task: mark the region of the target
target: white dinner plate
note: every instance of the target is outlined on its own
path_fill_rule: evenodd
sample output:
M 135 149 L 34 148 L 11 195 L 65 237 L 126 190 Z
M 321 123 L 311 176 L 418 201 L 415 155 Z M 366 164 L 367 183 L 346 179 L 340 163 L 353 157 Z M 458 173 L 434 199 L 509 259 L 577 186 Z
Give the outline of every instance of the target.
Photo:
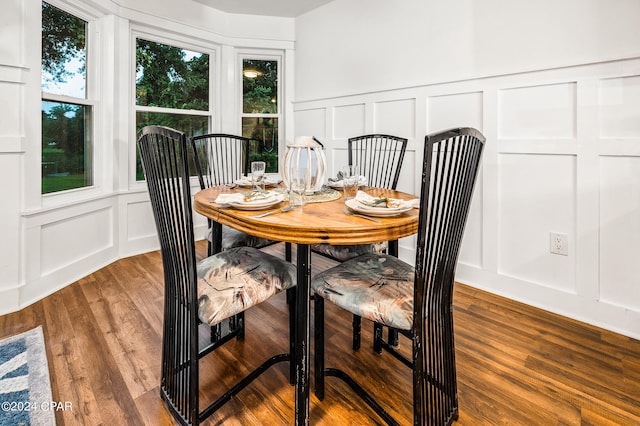
M 381 217 L 390 217 L 397 216 L 413 209 L 414 208 L 410 206 L 406 206 L 397 208 L 379 207 L 375 207 L 367 206 L 361 203 L 355 199 L 350 199 L 344 203 L 352 210 L 358 213 L 363 214 L 370 216 Z
M 264 181 L 265 187 L 272 187 L 278 185 L 281 181 L 282 183 L 282 179 L 271 178 L 269 177 L 265 177 Z M 241 187 L 251 187 L 252 183 L 250 179 L 248 178 L 242 178 L 237 180 L 233 183 Z
M 229 202 L 228 205 L 236 209 L 243 210 L 260 210 L 268 208 L 277 204 L 284 200 L 284 194 L 276 194 L 264 199 L 253 200 L 248 202 Z

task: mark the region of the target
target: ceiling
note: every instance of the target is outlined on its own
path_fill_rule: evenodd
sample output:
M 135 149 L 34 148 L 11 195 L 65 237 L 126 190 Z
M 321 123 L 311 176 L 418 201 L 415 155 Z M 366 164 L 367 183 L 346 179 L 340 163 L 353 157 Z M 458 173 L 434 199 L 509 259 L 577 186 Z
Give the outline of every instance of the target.
M 285 17 L 296 17 L 330 2 L 334 0 L 193 0 L 197 2 L 228 13 L 274 16 Z

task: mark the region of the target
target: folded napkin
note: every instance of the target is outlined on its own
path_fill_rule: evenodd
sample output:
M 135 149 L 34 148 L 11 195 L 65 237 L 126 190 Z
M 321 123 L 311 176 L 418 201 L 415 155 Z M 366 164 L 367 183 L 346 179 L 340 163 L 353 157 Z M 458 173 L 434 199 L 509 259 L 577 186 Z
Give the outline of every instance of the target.
M 328 179 L 329 185 L 339 187 L 344 187 L 343 180 L 340 173 L 339 178 L 330 178 Z M 358 177 L 358 186 L 366 186 L 368 181 L 366 177 L 362 175 Z
M 219 194 L 215 201 L 216 203 L 221 204 L 228 204 L 232 203 L 239 204 L 259 204 L 271 201 L 271 200 L 275 199 L 275 194 L 268 191 L 262 194 L 253 194 L 253 197 L 249 201 L 245 200 L 245 193 L 227 193 Z
M 243 186 L 252 184 L 251 179 L 246 177 L 241 177 L 243 178 L 238 179 L 234 182 L 235 184 Z
M 276 185 L 282 181 L 282 179 L 278 177 L 265 177 L 263 181 L 264 185 Z M 241 178 L 236 180 L 234 183 L 241 186 L 248 186 L 252 185 L 252 182 L 250 177 L 243 177 Z
M 415 208 L 419 208 L 419 199 L 405 200 L 394 198 L 384 198 L 372 196 L 363 191 L 358 191 L 355 198 L 364 208 L 385 208 L 396 209 Z

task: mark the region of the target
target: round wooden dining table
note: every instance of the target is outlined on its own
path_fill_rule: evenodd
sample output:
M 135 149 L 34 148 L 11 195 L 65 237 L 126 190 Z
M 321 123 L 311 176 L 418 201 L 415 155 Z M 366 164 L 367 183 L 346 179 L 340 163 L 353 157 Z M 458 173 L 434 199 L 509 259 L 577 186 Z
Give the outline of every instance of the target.
M 296 256 L 297 266 L 295 360 L 296 397 L 295 404 L 295 425 L 309 425 L 309 318 L 311 267 L 311 244 L 326 243 L 334 245 L 345 245 L 362 244 L 396 240 L 416 233 L 418 228 L 418 209 L 413 209 L 398 216 L 384 217 L 375 217 L 376 221 L 346 214 L 344 209 L 345 205 L 342 197 L 330 201 L 310 203 L 287 212 L 280 212 L 262 217 L 256 217 L 257 214 L 273 210 L 279 210 L 289 204 L 285 201 L 261 211 L 235 209 L 215 202 L 218 196 L 223 193 L 246 191 L 242 189 L 230 189 L 222 185 L 202 190 L 195 194 L 194 203 L 194 210 L 215 222 L 218 226 L 226 225 L 248 234 L 272 240 L 297 244 Z M 414 195 L 392 190 L 376 188 L 370 188 L 365 191 L 374 196 L 398 198 L 406 200 L 415 199 Z M 220 242 L 214 242 L 214 246 L 220 247 Z

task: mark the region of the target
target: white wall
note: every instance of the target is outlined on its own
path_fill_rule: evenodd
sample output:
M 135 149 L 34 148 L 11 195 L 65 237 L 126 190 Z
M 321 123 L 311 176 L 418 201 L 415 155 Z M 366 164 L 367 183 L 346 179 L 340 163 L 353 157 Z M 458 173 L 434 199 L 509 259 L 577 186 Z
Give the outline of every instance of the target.
M 329 163 L 335 168 L 346 161 L 346 138 L 357 134 L 379 132 L 408 137 L 410 142 L 399 188 L 415 194 L 418 190 L 424 134 L 455 126 L 475 126 L 487 136 L 482 172 L 467 227 L 457 275 L 458 281 L 640 339 L 640 69 L 640 3 L 636 1 L 575 0 L 531 2 L 486 0 L 432 1 L 337 0 L 296 20 L 296 75 L 295 134 L 316 134 L 325 144 Z M 549 232 L 568 234 L 569 256 L 549 253 Z M 414 238 L 401 241 L 401 257 L 412 262 Z
M 213 131 L 239 132 L 235 81 L 238 70 L 237 53 L 242 50 L 282 52 L 284 64 L 292 79 L 294 24 L 293 18 L 273 18 L 226 14 L 190 1 L 118 0 L 50 0 L 57 7 L 69 7 L 82 18 L 96 23 L 96 32 L 91 34 L 96 41 L 91 54 L 97 65 L 99 82 L 90 95 L 96 98 L 94 147 L 96 154 L 94 187 L 64 193 L 42 196 L 40 187 L 41 161 L 41 99 L 40 80 L 41 0 L 3 0 L 0 18 L 0 181 L 2 185 L 0 196 L 0 314 L 18 310 L 122 257 L 157 249 L 158 244 L 145 184 L 131 180 L 134 163 L 135 126 L 131 95 L 134 27 L 139 31 L 155 32 L 208 49 L 214 54 L 216 103 Z M 197 217 L 197 236 L 204 236 L 205 219 Z M 284 133 L 293 131 L 290 123 Z M 285 102 L 292 95 L 285 92 Z
M 454 0 L 446 2 L 429 0 L 406 0 L 395 2 L 380 0 L 336 0 L 296 19 L 296 46 L 298 57 L 296 64 L 297 96 L 298 101 L 444 82 L 450 82 L 486 76 L 494 76 L 634 57 L 639 54 L 640 26 L 636 25 L 640 4 L 637 0 L 545 0 L 533 2 L 525 0 Z

